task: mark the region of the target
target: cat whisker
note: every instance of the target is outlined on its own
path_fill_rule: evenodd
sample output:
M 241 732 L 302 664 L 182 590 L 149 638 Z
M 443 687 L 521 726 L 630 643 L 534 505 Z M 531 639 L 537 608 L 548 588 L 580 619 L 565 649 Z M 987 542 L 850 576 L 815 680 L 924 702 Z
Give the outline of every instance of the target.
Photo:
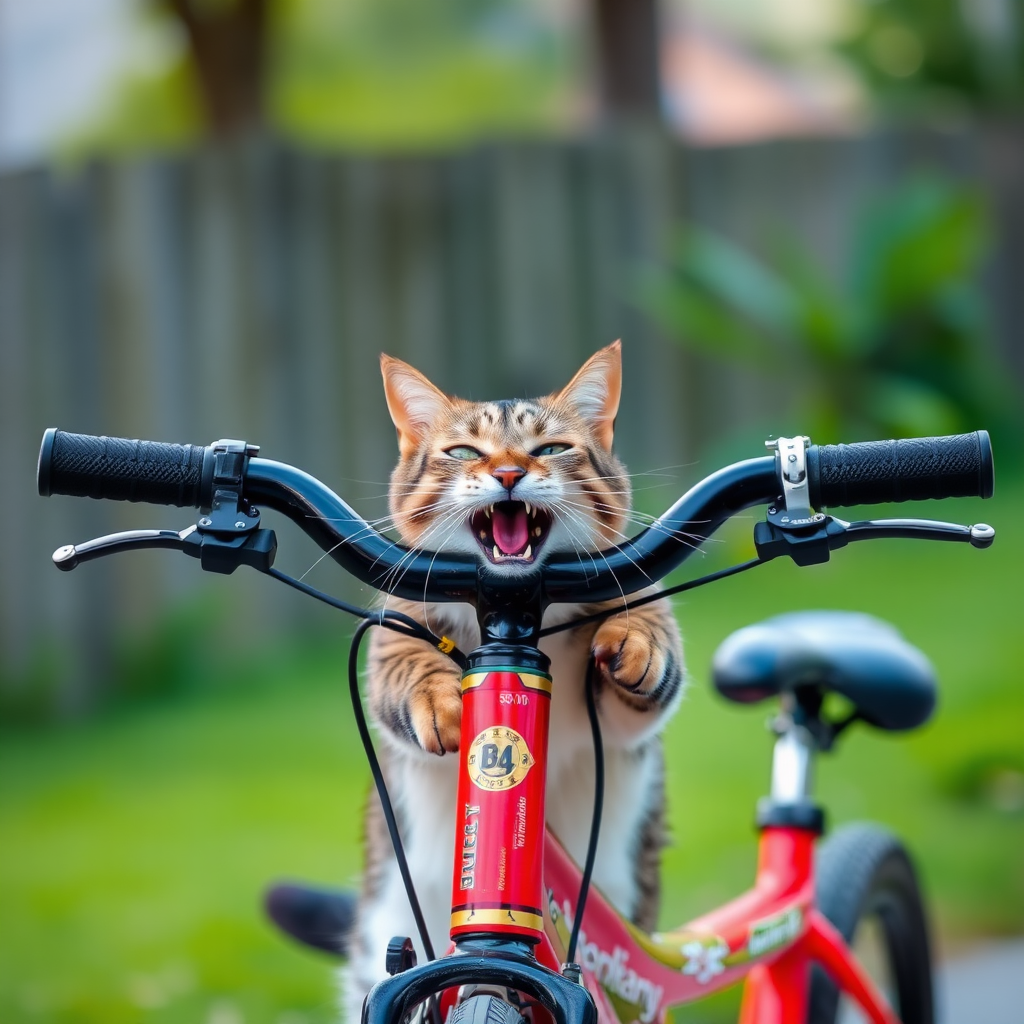
M 664 484 L 646 484 L 648 485 L 638 486 L 632 485 L 622 489 L 610 489 L 603 492 L 607 494 L 624 495 L 628 498 L 632 494 L 640 491 L 649 490 L 655 490 L 663 488 Z M 614 477 L 591 477 L 587 478 L 574 478 L 569 482 L 572 484 L 577 484 L 598 483 L 621 479 Z
M 365 526 L 374 528 L 380 531 L 394 528 L 396 525 L 396 517 L 389 515 L 371 519 L 361 518 Z M 350 517 L 342 517 L 316 516 L 310 515 L 305 518 L 317 519 L 319 521 L 329 523 L 343 523 L 352 521 Z M 360 530 L 360 535 L 364 534 L 366 530 Z
M 349 537 L 340 541 L 317 559 L 299 578 L 302 579 L 326 558 L 343 545 L 357 540 L 372 533 L 395 528 L 397 524 L 397 517 L 389 515 L 370 520 L 364 520 L 364 527 Z M 437 509 L 456 506 L 454 502 L 450 500 L 436 502 L 433 506 L 426 507 L 409 516 L 410 520 L 419 515 L 425 515 Z M 325 517 L 321 516 L 309 518 L 318 518 L 324 522 L 343 522 L 350 521 L 345 517 Z M 391 541 L 391 547 L 397 546 L 399 541 Z
M 630 471 L 629 475 L 632 480 L 639 477 L 657 476 L 667 478 L 677 479 L 679 471 L 692 469 L 699 464 L 699 460 L 694 460 L 687 463 L 654 467 L 641 471 Z
M 399 562 L 385 577 L 380 588 L 385 593 L 384 606 L 386 610 L 389 601 L 411 564 L 412 556 L 428 549 L 426 542 L 443 527 L 449 527 L 441 541 L 435 548 L 434 557 L 442 550 L 444 544 L 461 523 L 463 509 L 461 504 L 430 526 L 417 545 L 411 547 Z M 429 581 L 429 569 L 427 576 Z
M 403 518 L 410 521 L 418 519 L 438 513 L 445 514 L 449 509 L 462 507 L 460 502 L 451 498 L 447 498 L 419 507 L 408 514 L 389 515 L 372 522 L 371 525 L 388 524 L 386 528 L 398 528 L 399 520 Z
M 439 630 L 433 630 L 430 621 L 430 603 L 427 598 L 427 591 L 430 574 L 437 556 L 443 549 L 445 544 L 454 531 L 458 528 L 459 524 L 456 520 L 449 529 L 445 536 L 437 547 L 432 557 L 428 567 L 424 584 L 424 595 L 422 601 L 422 606 L 425 624 L 436 634 Z
M 641 568 L 639 564 L 627 554 L 623 552 L 624 556 L 634 565 L 649 582 L 653 585 L 654 581 Z M 581 517 L 566 504 L 563 504 L 563 511 L 572 516 L 577 522 L 581 522 Z M 626 604 L 626 596 L 617 578 L 612 571 L 613 577 L 618 585 L 623 598 L 623 603 Z M 612 532 L 625 539 L 629 539 L 622 532 L 611 527 Z M 605 562 L 611 572 L 611 566 L 606 557 L 601 552 L 597 552 Z M 627 622 L 628 620 L 628 607 L 627 609 Z
M 656 470 L 651 470 L 647 471 L 606 474 L 599 474 L 584 478 L 573 478 L 578 481 L 587 482 L 592 482 L 613 481 L 617 482 L 625 480 L 630 482 L 640 477 L 663 477 L 667 479 L 677 479 L 673 474 Z M 688 468 L 686 467 L 674 467 L 677 468 Z
M 387 590 L 386 580 L 390 576 L 397 572 L 404 562 L 412 557 L 418 549 L 414 546 L 410 546 L 405 552 L 396 564 L 391 567 L 374 581 L 372 585 L 383 592 Z M 371 564 L 371 568 L 377 565 L 380 559 L 390 548 L 388 548 Z M 390 546 L 395 548 L 400 547 L 400 542 L 396 541 Z
M 673 537 L 690 543 L 694 550 L 701 551 L 700 543 L 710 539 L 698 534 L 676 529 L 670 529 L 656 517 L 627 508 L 612 506 L 605 503 L 598 503 L 597 507 L 620 515 L 625 520 L 643 528 L 653 529 L 660 534 L 667 537 Z M 594 507 L 591 503 L 571 502 L 566 497 L 562 500 L 572 507 L 587 510 Z M 614 530 L 617 534 L 625 539 L 629 539 L 627 535 L 618 530 Z M 695 524 L 704 522 L 695 520 L 690 522 Z M 716 543 L 721 543 L 721 539 L 714 539 Z
M 585 555 L 594 566 L 594 573 L 596 577 L 598 571 L 594 560 L 590 553 L 588 545 L 582 545 L 577 543 L 577 539 L 567 523 L 562 519 L 562 524 L 566 529 L 566 535 L 573 548 L 582 569 L 586 578 L 590 578 L 584 558 Z M 553 503 L 546 503 L 551 512 L 553 517 L 558 519 L 556 506 L 557 500 Z
M 588 527 L 586 523 L 580 515 L 560 501 L 557 504 L 557 508 L 586 531 Z M 620 593 L 622 597 L 623 605 L 627 606 L 627 600 L 626 595 L 606 556 L 604 556 L 602 552 L 598 551 L 596 555 L 602 559 L 619 588 Z M 595 553 L 587 551 L 592 561 L 596 562 Z M 625 607 L 628 624 L 628 616 L 629 612 L 628 607 Z
M 583 557 L 585 553 L 589 556 L 587 549 L 578 544 L 571 532 L 567 530 L 567 534 L 568 538 L 572 544 L 578 560 L 586 578 L 589 579 L 589 574 Z M 594 560 L 591 556 L 590 560 L 592 564 L 595 578 L 597 577 L 598 571 Z
M 451 523 L 453 528 L 446 534 L 445 540 L 454 531 L 464 514 L 464 508 L 458 503 L 435 522 L 429 526 L 427 530 L 399 561 L 384 577 L 380 589 L 391 593 L 403 577 L 414 554 L 429 549 L 427 543 L 433 535 Z
M 610 478 L 597 477 L 595 478 L 573 479 L 568 482 L 574 485 L 579 485 L 593 483 L 599 483 L 604 482 Z M 611 488 L 605 490 L 601 493 L 619 495 L 624 495 L 628 496 L 631 492 L 631 488 L 625 487 L 623 488 Z
M 365 527 L 349 537 L 343 539 L 328 549 L 318 558 L 297 578 L 301 581 L 305 579 L 309 574 L 327 558 L 332 556 L 334 552 L 346 544 L 358 540 L 374 531 L 376 526 L 386 520 L 377 520 L 379 521 L 366 523 Z M 339 517 L 335 518 L 327 517 L 317 517 L 326 522 L 339 522 L 346 521 Z M 391 546 L 397 546 L 397 542 L 391 542 Z
M 342 540 L 325 551 L 297 578 L 302 582 L 309 574 L 327 558 L 333 556 L 333 553 L 346 544 L 357 540 L 362 536 L 368 533 L 368 530 L 362 530 L 350 537 Z M 385 553 L 391 549 L 399 546 L 399 542 L 395 541 L 389 541 L 388 547 L 386 547 L 377 560 Z
M 605 563 L 606 569 L 618 587 L 623 606 L 623 610 L 626 616 L 626 622 L 628 627 L 630 612 L 628 604 L 627 596 L 622 585 L 603 552 L 600 551 L 595 554 Z M 595 568 L 595 576 L 598 572 L 597 559 L 594 553 L 588 551 L 588 555 Z
M 604 529 L 623 541 L 627 541 L 631 539 L 628 534 L 627 534 L 621 530 L 607 524 Z M 590 508 L 590 506 L 578 506 L 579 508 L 586 509 Z

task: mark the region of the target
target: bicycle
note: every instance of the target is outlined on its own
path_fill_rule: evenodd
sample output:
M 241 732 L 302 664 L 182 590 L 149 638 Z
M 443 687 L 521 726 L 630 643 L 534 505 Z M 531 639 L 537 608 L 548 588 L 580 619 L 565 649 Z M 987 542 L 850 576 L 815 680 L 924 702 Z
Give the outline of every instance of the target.
M 878 621 L 848 613 L 797 613 L 742 630 L 724 643 L 715 658 L 715 685 L 730 700 L 751 703 L 779 696 L 770 794 L 758 805 L 759 855 L 755 884 L 747 893 L 669 933 L 642 935 L 589 886 L 600 822 L 602 763 L 600 733 L 591 687 L 586 688 L 595 745 L 596 798 L 589 853 L 581 870 L 544 826 L 545 762 L 552 681 L 538 640 L 573 623 L 543 628 L 545 608 L 560 602 L 598 602 L 639 591 L 665 576 L 730 517 L 757 504 L 768 508 L 753 530 L 757 558 L 656 594 L 660 598 L 788 555 L 798 566 L 819 563 L 850 542 L 893 537 L 965 542 L 984 549 L 994 541 L 993 528 L 910 519 L 845 522 L 821 509 L 861 504 L 993 494 L 991 443 L 985 430 L 953 437 L 817 446 L 800 436 L 770 442 L 771 454 L 725 467 L 691 488 L 650 529 L 584 562 L 557 556 L 515 577 L 496 576 L 466 556 L 407 551 L 372 529 L 327 486 L 293 466 L 260 458 L 258 447 L 227 439 L 205 447 L 73 435 L 51 428 L 44 435 L 38 467 L 38 491 L 199 508 L 199 521 L 182 531 L 138 530 L 58 548 L 52 559 L 63 570 L 114 552 L 153 547 L 183 550 L 211 572 L 230 573 L 245 564 L 362 618 L 348 660 L 354 698 L 359 641 L 371 625 L 399 629 L 435 644 L 463 665 L 463 705 L 450 949 L 434 958 L 358 700 L 354 704 L 428 962 L 417 965 L 410 938 L 398 935 L 387 949 L 388 978 L 372 989 L 363 1005 L 363 1024 L 421 1019 L 452 1024 L 569 1024 L 660 1023 L 671 1009 L 743 980 L 742 1024 L 833 1023 L 841 992 L 877 1024 L 929 1024 L 933 1015 L 927 924 L 912 866 L 898 839 L 872 826 L 839 831 L 814 853 L 825 822 L 810 785 L 813 759 L 857 720 L 885 730 L 910 730 L 929 718 L 936 684 L 924 656 Z M 466 656 L 405 615 L 354 608 L 274 569 L 276 534 L 262 527 L 261 505 L 293 519 L 332 559 L 365 583 L 394 579 L 391 592 L 417 600 L 466 601 L 476 606 L 483 643 Z M 858 925 L 876 916 L 894 1006 L 850 950 Z M 854 709 L 839 721 L 827 716 L 824 697 L 838 691 Z

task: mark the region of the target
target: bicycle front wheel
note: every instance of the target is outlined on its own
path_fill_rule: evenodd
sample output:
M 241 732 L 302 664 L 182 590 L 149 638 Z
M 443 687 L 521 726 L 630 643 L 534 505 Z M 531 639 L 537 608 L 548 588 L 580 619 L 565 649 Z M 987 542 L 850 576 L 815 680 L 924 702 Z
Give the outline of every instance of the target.
M 470 997 L 453 1008 L 448 1019 L 448 1024 L 523 1024 L 523 1019 L 518 1010 L 503 1000 L 493 995 L 476 995 Z
M 904 1024 L 934 1024 L 934 1012 L 930 946 L 925 911 L 913 866 L 900 840 L 878 825 L 858 824 L 839 828 L 820 848 L 817 864 L 817 906 L 842 935 Z M 867 1019 L 857 1004 L 840 993 L 836 984 L 819 965 L 813 966 L 807 1024 L 859 1024 Z

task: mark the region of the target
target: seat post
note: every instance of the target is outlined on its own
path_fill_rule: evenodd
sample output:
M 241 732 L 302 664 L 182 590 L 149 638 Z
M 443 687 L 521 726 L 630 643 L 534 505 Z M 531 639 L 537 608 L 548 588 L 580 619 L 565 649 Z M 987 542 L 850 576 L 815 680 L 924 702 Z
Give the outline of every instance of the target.
M 792 692 L 782 694 L 782 711 L 770 725 L 777 736 L 773 750 L 771 785 L 770 795 L 758 802 L 757 823 L 760 828 L 783 827 L 806 829 L 820 834 L 824 829 L 824 813 L 813 799 L 814 761 L 821 745 L 813 727 Z
M 804 802 L 812 798 L 814 766 L 814 758 L 818 748 L 815 738 L 809 729 L 795 722 L 790 715 L 784 714 L 776 724 L 777 736 L 773 750 L 770 798 L 778 804 L 788 804 Z

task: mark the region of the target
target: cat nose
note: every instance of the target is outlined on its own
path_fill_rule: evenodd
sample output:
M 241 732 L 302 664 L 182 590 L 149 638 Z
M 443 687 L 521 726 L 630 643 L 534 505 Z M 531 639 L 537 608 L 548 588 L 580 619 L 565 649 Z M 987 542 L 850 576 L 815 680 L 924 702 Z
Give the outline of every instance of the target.
M 500 467 L 492 471 L 492 476 L 499 481 L 506 490 L 511 491 L 514 486 L 521 478 L 525 476 L 525 471 L 518 467 L 507 467 Z

